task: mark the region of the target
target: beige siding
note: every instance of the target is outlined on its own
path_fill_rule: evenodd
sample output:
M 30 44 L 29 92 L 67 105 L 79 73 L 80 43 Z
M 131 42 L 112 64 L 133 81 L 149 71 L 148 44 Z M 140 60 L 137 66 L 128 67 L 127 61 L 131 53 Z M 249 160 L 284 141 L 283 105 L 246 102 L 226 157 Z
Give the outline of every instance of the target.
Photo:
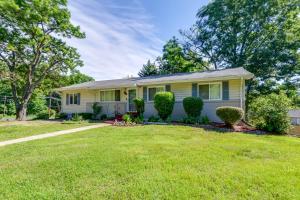
M 192 96 L 192 83 L 179 83 L 177 84 L 171 84 L 171 90 L 174 94 L 175 96 L 175 100 L 178 101 L 182 101 L 185 97 Z
M 229 98 L 232 100 L 240 99 L 241 80 L 229 80 Z
M 92 90 L 78 90 L 76 91 L 63 92 L 62 95 L 62 112 L 67 113 L 79 113 L 86 112 L 87 108 L 86 109 L 86 104 L 89 102 L 95 102 L 96 98 L 96 92 Z M 66 105 L 66 96 L 67 92 L 69 94 L 76 93 L 80 93 L 80 105 Z

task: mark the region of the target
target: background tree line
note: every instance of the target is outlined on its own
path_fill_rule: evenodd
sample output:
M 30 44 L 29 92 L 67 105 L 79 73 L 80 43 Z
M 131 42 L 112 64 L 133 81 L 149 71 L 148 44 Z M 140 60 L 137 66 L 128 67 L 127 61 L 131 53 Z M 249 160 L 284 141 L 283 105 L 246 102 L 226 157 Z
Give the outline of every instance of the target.
M 247 99 L 246 106 L 256 97 L 274 92 L 284 91 L 288 97 L 293 100 L 294 105 L 300 105 L 300 101 L 297 95 L 297 89 L 300 85 L 299 77 L 300 71 L 300 11 L 300 0 L 295 0 L 215 0 L 198 10 L 196 23 L 188 30 L 181 30 L 180 33 L 182 37 L 181 41 L 174 37 L 167 42 L 164 46 L 162 56 L 157 58 L 154 62 L 148 61 L 143 67 L 139 73 L 140 77 L 152 75 L 211 70 L 227 68 L 243 67 L 255 75 L 255 79 L 247 81 L 247 86 L 246 95 Z

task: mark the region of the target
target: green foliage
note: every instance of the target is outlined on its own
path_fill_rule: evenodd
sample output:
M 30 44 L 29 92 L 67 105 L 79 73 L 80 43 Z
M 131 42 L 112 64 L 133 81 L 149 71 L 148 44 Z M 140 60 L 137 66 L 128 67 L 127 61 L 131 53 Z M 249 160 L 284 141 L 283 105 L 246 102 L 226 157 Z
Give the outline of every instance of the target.
M 128 114 L 126 114 L 122 116 L 122 120 L 123 119 L 125 123 L 131 123 L 132 121 L 131 116 Z
M 145 104 L 144 101 L 145 100 L 141 98 L 137 98 L 133 100 L 137 111 L 139 116 L 143 116 Z
M 100 120 L 106 120 L 108 118 L 106 114 L 102 114 L 100 117 Z
M 143 77 L 155 75 L 159 74 L 158 69 L 158 67 L 154 64 L 156 63 L 151 63 L 150 59 L 149 61 L 148 59 L 147 64 L 144 64 L 142 68 L 138 74 L 141 77 Z
M 48 108 L 47 106 L 47 102 L 44 95 L 39 92 L 39 93 L 36 94 L 32 96 L 32 98 L 30 102 L 29 103 L 28 108 L 28 112 L 26 113 L 31 114 L 38 114 L 43 112 L 47 112 Z
M 195 97 L 187 97 L 183 99 L 183 106 L 186 113 L 189 117 L 196 117 L 200 116 L 203 106 L 203 102 L 201 98 Z
M 40 112 L 36 115 L 36 119 L 45 119 L 43 120 L 51 119 L 55 119 L 56 117 L 56 111 L 52 109 L 47 109 L 49 110 L 44 110 Z
M 142 116 L 138 116 L 134 118 L 133 117 L 133 122 L 135 122 L 137 124 L 142 124 L 144 121 L 144 117 Z
M 83 117 L 77 113 L 74 113 L 71 120 L 77 122 L 84 120 L 83 119 Z
M 102 106 L 98 105 L 98 103 L 93 103 L 92 107 L 93 111 L 93 116 L 96 120 L 97 119 L 102 110 Z
M 151 116 L 148 118 L 148 122 L 159 122 L 160 120 L 161 119 L 157 116 Z
M 80 30 L 79 26 L 74 26 L 71 22 L 71 15 L 67 8 L 67 1 L 63 0 L 54 1 L 50 0 L 38 1 L 23 1 L 9 0 L 0 2 L 1 35 L 0 36 L 1 43 L 0 54 L 0 62 L 4 64 L 4 71 L 9 71 L 11 77 L 7 80 L 11 86 L 12 92 L 15 101 L 17 113 L 17 119 L 22 120 L 26 119 L 26 109 L 33 93 L 35 89 L 41 87 L 44 80 L 73 70 L 77 67 L 83 65 L 79 55 L 75 48 L 67 45 L 64 38 L 83 38 L 86 36 Z
M 201 118 L 201 124 L 208 125 L 206 124 L 210 124 L 210 118 L 209 120 L 208 116 L 204 116 L 202 117 Z
M 199 115 L 198 117 L 188 116 L 183 119 L 183 123 L 188 124 L 200 124 L 201 117 L 200 119 Z
M 216 112 L 217 116 L 228 126 L 231 127 L 242 119 L 244 115 L 244 111 L 241 108 L 228 106 L 217 107 Z
M 299 0 L 280 0 L 250 1 L 246 0 L 236 1 L 215 0 L 200 8 L 197 14 L 197 21 L 188 31 L 180 31 L 186 41 L 184 45 L 186 51 L 192 51 L 196 58 L 201 58 L 207 60 L 215 69 L 222 68 L 232 68 L 241 66 L 253 73 L 257 79 L 247 81 L 247 88 L 246 93 L 247 99 L 246 104 L 261 94 L 270 94 L 274 87 L 267 82 L 270 81 L 276 84 L 280 79 L 282 83 L 288 81 L 291 77 L 296 77 L 300 72 L 299 68 L 300 30 L 299 12 L 300 8 Z
M 171 92 L 157 92 L 154 98 L 154 106 L 157 111 L 158 111 L 158 115 L 159 115 L 161 119 L 165 121 L 172 113 L 175 102 L 175 97 L 173 93 Z
M 282 93 L 278 95 L 276 94 L 272 94 L 264 96 L 259 97 L 253 101 L 250 105 L 249 113 L 248 115 L 250 123 L 256 126 L 257 128 L 272 132 L 281 134 L 289 132 L 291 122 L 288 116 L 288 112 L 291 107 L 291 100 L 284 94 Z

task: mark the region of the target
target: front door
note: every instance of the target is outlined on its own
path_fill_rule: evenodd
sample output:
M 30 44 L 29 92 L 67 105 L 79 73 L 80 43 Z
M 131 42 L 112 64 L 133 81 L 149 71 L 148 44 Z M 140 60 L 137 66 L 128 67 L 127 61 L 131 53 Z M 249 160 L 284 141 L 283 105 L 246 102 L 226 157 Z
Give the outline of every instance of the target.
M 129 89 L 128 92 L 128 111 L 131 112 L 136 111 L 135 105 L 133 101 L 136 97 L 136 89 Z

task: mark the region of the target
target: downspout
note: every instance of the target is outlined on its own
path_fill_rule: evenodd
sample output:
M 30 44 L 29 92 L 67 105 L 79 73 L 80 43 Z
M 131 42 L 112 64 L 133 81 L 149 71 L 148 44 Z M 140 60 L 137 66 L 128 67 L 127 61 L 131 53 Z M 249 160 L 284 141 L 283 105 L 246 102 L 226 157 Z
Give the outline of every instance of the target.
M 243 108 L 243 79 L 244 81 L 243 77 L 241 77 L 240 90 L 240 106 L 242 110 Z

